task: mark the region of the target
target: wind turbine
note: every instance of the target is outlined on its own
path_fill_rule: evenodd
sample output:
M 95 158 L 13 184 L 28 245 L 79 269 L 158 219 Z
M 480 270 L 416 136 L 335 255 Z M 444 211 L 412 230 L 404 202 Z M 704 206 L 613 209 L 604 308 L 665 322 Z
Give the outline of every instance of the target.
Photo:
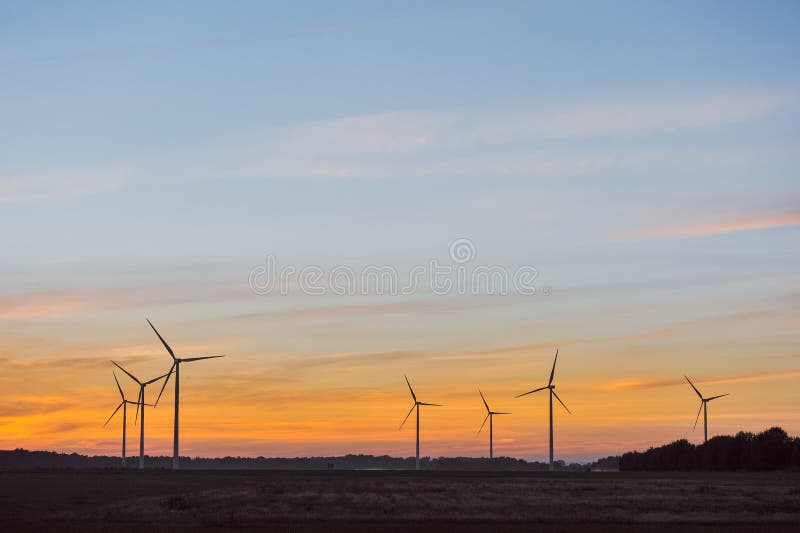
M 121 407 L 123 409 L 122 432 L 122 466 L 126 467 L 126 431 L 127 409 L 127 405 L 130 404 L 139 405 L 138 403 L 126 399 L 123 391 L 117 379 L 116 374 L 112 372 L 121 397 L 121 401 L 120 403 L 103 425 L 105 428 Z
M 407 377 L 408 376 L 404 376 L 411 394 L 414 403 L 411 409 L 406 416 L 400 426 L 401 430 L 410 415 L 416 408 L 416 461 L 415 465 L 416 470 L 419 470 L 419 445 L 420 413 L 419 406 L 442 406 L 441 404 L 427 403 L 418 401 Z
M 487 411 L 487 415 L 478 431 L 477 435 L 479 435 L 488 418 L 490 424 L 489 433 L 490 437 L 489 450 L 490 453 L 489 456 L 491 460 L 493 457 L 493 415 L 512 414 L 507 412 L 495 412 L 491 411 L 487 402 L 479 388 L 479 393 L 482 399 Z
M 171 372 L 145 382 L 142 382 L 132 374 L 126 370 L 113 360 L 112 363 L 124 372 L 139 385 L 139 391 L 137 405 L 136 416 L 135 420 L 138 420 L 139 408 L 141 405 L 141 420 L 139 445 L 140 449 L 139 454 L 139 460 L 138 469 L 144 469 L 144 442 L 145 412 L 144 408 L 146 404 L 144 403 L 145 387 L 168 376 Z
M 555 386 L 553 383 L 556 364 L 558 353 L 558 349 L 556 352 L 549 380 L 547 386 L 541 387 L 516 396 L 517 398 L 543 390 L 549 390 L 549 420 L 550 424 L 549 429 L 549 470 L 554 471 L 553 454 L 553 396 L 557 399 L 569 414 L 573 414 L 571 412 L 564 403 L 558 396 L 555 391 Z
M 173 447 L 173 469 L 179 469 L 179 374 L 180 364 L 207 359 L 225 357 L 222 355 L 217 355 L 201 357 L 185 358 L 177 358 L 171 348 L 149 320 L 147 319 L 148 323 L 153 330 L 172 358 L 173 362 L 172 366 L 170 370 L 155 403 L 157 405 L 160 398 L 169 380 L 169 377 L 174 370 L 175 376 L 176 374 L 174 400 L 174 424 Z
M 729 395 L 729 393 L 713 396 L 708 398 L 704 398 L 698 389 L 692 383 L 687 376 L 684 376 L 687 381 L 698 396 L 701 400 L 701 404 L 697 414 L 695 423 L 693 428 L 693 432 L 695 430 L 699 417 L 700 412 L 702 409 L 704 416 L 704 443 L 707 442 L 707 403 L 712 400 Z

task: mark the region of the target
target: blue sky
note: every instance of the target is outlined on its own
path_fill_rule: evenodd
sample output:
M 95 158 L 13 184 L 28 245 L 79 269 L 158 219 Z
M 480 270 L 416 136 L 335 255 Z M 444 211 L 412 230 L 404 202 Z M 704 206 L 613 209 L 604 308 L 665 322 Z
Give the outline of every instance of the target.
M 310 171 L 292 168 L 321 147 L 309 146 L 278 168 L 243 170 L 244 178 L 231 185 L 226 160 L 204 169 L 189 163 L 206 155 L 256 146 L 266 137 L 296 125 L 397 113 L 394 121 L 372 126 L 391 129 L 388 135 L 450 134 L 448 127 L 496 128 L 519 113 L 554 115 L 584 108 L 590 115 L 574 119 L 607 122 L 584 131 L 526 136 L 515 123 L 497 147 L 465 142 L 458 149 L 519 164 L 519 152 L 544 152 L 560 158 L 666 150 L 728 151 L 784 149 L 777 157 L 763 155 L 759 163 L 773 166 L 758 200 L 768 209 L 791 188 L 796 118 L 797 38 L 791 35 L 798 9 L 794 3 L 771 4 L 769 10 L 746 4 L 617 5 L 504 3 L 496 7 L 460 3 L 396 4 L 380 9 L 367 3 L 287 6 L 243 3 L 232 10 L 213 4 L 195 3 L 145 7 L 29 5 L 7 7 L 2 35 L 3 109 L 4 127 L 4 176 L 42 183 L 13 188 L 3 196 L 68 196 L 90 219 L 114 217 L 102 207 L 133 218 L 138 213 L 164 225 L 197 225 L 211 207 L 219 226 L 234 224 L 240 233 L 241 198 L 251 210 L 302 212 L 304 225 L 340 190 L 339 203 L 324 218 L 340 217 L 351 235 L 352 208 L 405 225 L 409 214 L 451 219 L 453 206 L 498 196 L 541 198 L 554 192 L 551 184 L 532 186 L 531 176 L 447 169 L 418 178 L 398 167 L 390 179 L 382 179 L 386 169 L 361 171 L 356 177 L 369 183 L 332 184 L 324 170 L 305 180 Z M 693 168 L 668 176 L 659 168 L 625 166 L 592 178 L 590 187 L 613 190 L 620 203 L 630 204 L 662 190 L 652 182 L 698 181 Z M 659 107 L 666 116 L 690 101 L 699 107 L 727 97 L 729 108 L 708 119 L 686 124 L 682 116 L 658 129 L 658 116 L 620 133 L 602 131 L 622 106 Z M 743 190 L 745 179 L 724 168 L 714 175 L 705 170 L 703 191 L 717 201 L 739 200 L 723 189 L 734 179 Z M 165 224 L 169 205 L 192 221 Z M 125 231 L 126 239 L 141 244 L 150 239 Z M 456 124 L 425 124 L 429 114 Z M 782 94 L 786 101 L 771 106 L 764 101 Z M 743 118 L 736 116 L 737 107 L 768 107 L 743 111 Z M 230 195 L 231 202 L 214 202 L 217 194 Z M 566 187 L 566 195 L 583 200 L 573 188 Z M 261 213 L 265 229 L 276 221 Z M 51 211 L 45 200 L 32 207 Z M 47 216 L 34 226 L 50 226 Z M 77 233 L 87 228 L 76 221 Z
M 787 380 L 769 381 L 797 372 L 798 265 L 800 108 L 800 6 L 795 2 L 522 2 L 270 3 L 156 2 L 139 4 L 8 2 L 0 6 L 0 168 L 0 273 L 0 361 L 54 361 L 81 353 L 105 362 L 110 349 L 155 366 L 159 356 L 144 350 L 143 316 L 168 324 L 199 349 L 233 351 L 271 376 L 278 364 L 289 377 L 294 359 L 344 353 L 343 369 L 361 354 L 376 354 L 377 389 L 398 385 L 390 377 L 429 361 L 431 381 L 453 373 L 446 363 L 458 351 L 483 350 L 510 369 L 496 378 L 513 389 L 524 358 L 548 359 L 551 345 L 574 342 L 575 380 L 616 382 L 611 368 L 625 368 L 631 383 L 657 383 L 656 375 L 697 371 L 706 378 L 773 388 L 798 405 Z M 412 301 L 259 296 L 248 290 L 247 275 L 272 252 L 282 264 L 411 266 L 447 256 L 448 245 L 459 237 L 473 240 L 481 264 L 534 265 L 551 296 L 486 303 L 457 298 L 446 305 L 425 293 Z M 731 396 L 726 429 L 763 429 L 756 406 Z M 580 449 L 576 421 L 574 458 L 642 443 L 630 435 L 589 451 Z M 8 398 L 28 397 L 53 384 L 46 376 L 23 387 L 13 381 Z M 91 443 L 30 436 L 21 430 L 20 437 L 48 446 L 95 449 Z M 305 374 L 305 386 L 328 391 L 349 386 L 343 371 L 340 383 Z M 645 428 L 662 439 L 687 429 L 676 413 L 678 423 Z M 442 434 L 437 450 L 467 453 L 450 431 Z M 797 432 L 798 413 L 780 411 L 771 419 Z M 100 363 L 79 387 L 86 391 L 108 376 Z M 450 389 L 473 385 L 468 368 Z M 614 424 L 603 418 L 596 426 L 610 432 Z M 95 414 L 74 414 L 78 426 Z

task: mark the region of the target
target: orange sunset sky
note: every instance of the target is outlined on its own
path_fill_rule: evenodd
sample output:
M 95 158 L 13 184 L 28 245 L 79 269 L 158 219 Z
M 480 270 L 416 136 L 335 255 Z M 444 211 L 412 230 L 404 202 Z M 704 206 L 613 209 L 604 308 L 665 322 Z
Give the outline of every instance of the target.
M 698 442 L 702 433 L 691 431 L 698 401 L 682 376 L 686 372 L 706 395 L 730 392 L 731 396 L 710 404 L 710 433 L 721 434 L 779 425 L 795 433 L 799 428 L 796 349 L 797 329 L 796 287 L 790 275 L 753 283 L 746 278 L 704 279 L 695 283 L 667 278 L 652 281 L 563 287 L 553 281 L 549 295 L 461 295 L 363 296 L 255 295 L 244 278 L 226 281 L 180 280 L 157 286 L 130 283 L 107 290 L 32 293 L 3 300 L 1 448 L 20 447 L 103 454 L 119 453 L 120 418 L 104 429 L 100 426 L 118 402 L 110 358 L 148 380 L 169 370 L 170 358 L 144 320 L 147 313 L 181 358 L 222 353 L 228 357 L 182 366 L 182 453 L 188 455 L 289 455 L 363 453 L 413 455 L 414 425 L 397 430 L 411 403 L 402 375 L 407 373 L 421 400 L 445 405 L 422 410 L 422 452 L 427 455 L 483 455 L 487 438 L 474 436 L 484 414 L 477 390 L 480 386 L 493 408 L 514 413 L 495 422 L 495 453 L 543 459 L 547 443 L 547 401 L 544 395 L 513 399 L 514 395 L 546 384 L 555 346 L 561 350 L 556 375 L 557 391 L 575 415 L 556 409 L 557 457 L 580 460 L 684 438 Z M 167 454 L 171 451 L 172 384 L 148 417 L 147 453 Z M 136 398 L 133 383 L 118 371 L 129 397 Z M 136 429 L 129 427 L 129 446 L 136 446 Z M 154 400 L 158 387 L 148 390 L 148 400 Z
M 514 396 L 545 384 L 558 347 L 557 392 L 574 414 L 555 406 L 555 459 L 586 460 L 681 439 L 702 442 L 702 430 L 691 431 L 699 401 L 682 376 L 686 373 L 705 395 L 731 394 L 709 404 L 709 435 L 762 430 L 776 425 L 800 435 L 800 127 L 798 5 L 622 4 L 614 6 L 501 2 L 271 4 L 263 2 L 177 4 L 6 6 L 0 21 L 0 192 L 0 449 L 21 448 L 119 455 L 121 417 L 101 427 L 118 402 L 111 359 L 145 379 L 167 372 L 171 360 L 145 321 L 149 318 L 181 357 L 227 355 L 181 367 L 181 455 L 197 456 L 414 455 L 414 426 L 397 429 L 412 403 L 403 378 L 407 374 L 421 401 L 445 405 L 422 409 L 421 455 L 488 455 L 488 434 L 475 435 L 485 414 L 477 389 L 481 388 L 493 409 L 513 414 L 494 419 L 495 455 L 547 459 L 547 395 Z M 332 272 L 396 271 L 400 284 L 434 265 L 450 269 L 451 288 L 441 291 L 427 276 L 409 291 L 336 291 Z M 171 455 L 173 384 L 147 416 L 146 454 Z M 458 275 L 482 270 L 507 275 L 508 290 L 457 290 Z M 270 262 L 286 274 L 284 287 L 260 291 Z M 527 272 L 533 291 L 520 290 L 511 277 Z M 138 449 L 138 430 L 130 421 L 128 453 Z M 132 381 L 117 372 L 131 400 L 136 398 Z M 318 271 L 322 295 L 307 289 Z

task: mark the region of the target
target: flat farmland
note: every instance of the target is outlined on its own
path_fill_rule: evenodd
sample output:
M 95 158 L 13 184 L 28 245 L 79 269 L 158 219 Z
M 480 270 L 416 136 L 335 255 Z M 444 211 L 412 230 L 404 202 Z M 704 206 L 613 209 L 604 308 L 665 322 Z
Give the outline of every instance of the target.
M 38 470 L 0 472 L 0 531 L 189 531 L 254 530 L 284 532 L 340 531 L 347 532 L 385 531 L 389 532 L 590 531 L 773 531 L 800 531 L 800 473 L 643 473 L 587 472 L 583 473 L 350 471 L 207 471 Z

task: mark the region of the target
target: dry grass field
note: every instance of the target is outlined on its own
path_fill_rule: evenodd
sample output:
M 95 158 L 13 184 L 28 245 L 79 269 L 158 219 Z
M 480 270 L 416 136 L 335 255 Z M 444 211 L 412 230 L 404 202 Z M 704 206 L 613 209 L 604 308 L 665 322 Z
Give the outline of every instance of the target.
M 261 530 L 283 532 L 339 531 L 344 532 L 390 531 L 407 533 L 412 531 L 461 532 L 516 531 L 704 531 L 800 531 L 800 475 L 785 473 L 568 473 L 349 471 L 172 471 L 55 470 L 51 471 L 0 472 L 0 531 L 134 531 Z

